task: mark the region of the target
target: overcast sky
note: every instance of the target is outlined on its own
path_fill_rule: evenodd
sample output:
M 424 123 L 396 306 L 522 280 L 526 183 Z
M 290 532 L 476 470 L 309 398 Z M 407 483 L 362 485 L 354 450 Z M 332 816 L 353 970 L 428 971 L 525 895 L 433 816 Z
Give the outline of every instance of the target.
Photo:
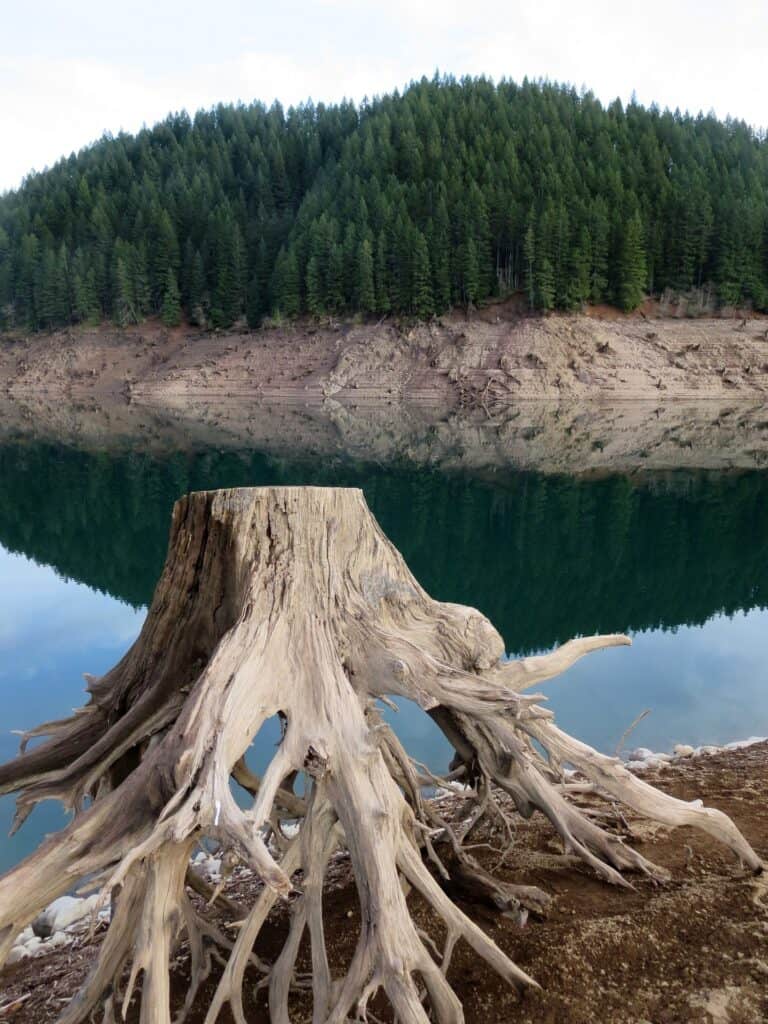
M 458 75 L 484 73 L 497 78 L 545 77 L 591 88 L 604 102 L 636 92 L 640 102 L 740 117 L 756 126 L 768 124 L 765 77 L 768 52 L 768 2 L 761 0 L 648 0 L 634 4 L 605 0 L 525 0 L 308 0 L 199 2 L 195 0 L 138 0 L 120 5 L 98 0 L 24 0 L 4 5 L 0 38 L 0 190 L 15 187 L 31 168 L 39 170 L 109 131 L 135 130 L 183 107 L 192 111 L 222 101 L 280 100 L 286 105 L 308 98 L 327 101 L 376 95 L 438 69 Z

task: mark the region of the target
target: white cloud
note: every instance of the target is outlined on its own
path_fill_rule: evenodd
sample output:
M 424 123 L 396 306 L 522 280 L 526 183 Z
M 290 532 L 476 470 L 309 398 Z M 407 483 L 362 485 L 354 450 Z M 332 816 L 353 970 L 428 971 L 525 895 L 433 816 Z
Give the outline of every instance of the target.
M 222 0 L 215 6 L 170 0 L 161 5 L 140 0 L 125 9 L 113 9 L 91 0 L 41 0 L 32 7 L 5 12 L 0 48 L 0 189 L 14 186 L 31 167 L 41 168 L 109 131 L 134 130 L 182 107 L 192 110 L 222 101 L 280 98 L 286 105 L 308 98 L 325 102 L 385 92 L 439 68 L 456 75 L 485 73 L 495 78 L 545 77 L 592 88 L 602 100 L 627 99 L 635 89 L 641 102 L 734 115 L 758 125 L 766 123 L 764 72 L 768 6 L 761 0 L 744 0 L 728 6 L 714 0 L 649 0 L 641 6 L 623 6 L 604 0 L 576 4 L 553 0 L 517 4 L 509 0 L 479 0 L 468 6 L 455 0 L 390 0 L 385 4 L 355 0 L 286 0 L 281 4 Z

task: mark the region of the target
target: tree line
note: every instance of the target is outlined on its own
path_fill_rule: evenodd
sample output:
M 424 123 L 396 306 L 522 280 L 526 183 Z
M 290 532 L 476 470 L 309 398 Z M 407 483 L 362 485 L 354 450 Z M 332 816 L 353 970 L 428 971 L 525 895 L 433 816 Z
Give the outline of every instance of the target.
M 360 105 L 220 106 L 194 115 L 175 114 L 149 130 L 107 138 L 26 179 L 20 188 L 0 197 L 0 327 L 36 330 L 109 318 L 124 326 L 155 314 L 171 327 L 185 318 L 199 326 L 227 328 L 245 316 L 252 327 L 269 317 L 402 314 L 422 318 L 518 291 L 534 310 L 579 309 L 586 303 L 610 303 L 631 311 L 649 294 L 705 289 L 718 303 L 768 309 L 768 141 L 744 123 L 614 102 L 604 107 L 593 95 L 555 84 L 436 77 Z

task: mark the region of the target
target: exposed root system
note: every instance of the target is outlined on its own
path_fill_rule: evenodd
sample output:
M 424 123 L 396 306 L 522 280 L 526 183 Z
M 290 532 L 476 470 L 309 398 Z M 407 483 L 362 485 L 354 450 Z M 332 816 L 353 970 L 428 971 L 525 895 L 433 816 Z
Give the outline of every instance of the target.
M 511 835 L 513 825 L 493 794 L 496 786 L 511 796 L 520 815 L 543 812 L 571 852 L 611 883 L 629 885 L 624 872 L 641 872 L 661 881 L 666 873 L 601 827 L 574 802 L 562 765 L 572 764 L 602 793 L 665 825 L 696 825 L 725 844 L 754 872 L 762 862 L 726 814 L 669 797 L 630 774 L 617 759 L 605 757 L 559 730 L 531 687 L 559 673 L 587 652 L 630 642 L 621 635 L 574 640 L 549 655 L 504 663 L 502 638 L 477 610 L 429 599 L 378 526 L 357 489 L 258 488 L 192 494 L 176 504 L 168 559 L 141 635 L 122 661 L 104 677 L 87 679 L 91 701 L 70 719 L 46 724 L 23 738 L 20 756 L 0 770 L 0 793 L 18 792 L 17 825 L 44 799 L 57 798 L 76 813 L 72 824 L 0 880 L 0 967 L 19 933 L 45 905 L 86 879 L 113 902 L 112 922 L 91 976 L 60 1018 L 66 1024 L 80 1024 L 103 1006 L 103 1021 L 116 1021 L 140 986 L 142 1024 L 171 1024 L 170 965 L 182 940 L 190 946 L 191 988 L 176 1020 L 184 1020 L 215 957 L 226 963 L 208 1011 L 207 1024 L 228 1004 L 237 1024 L 245 1024 L 242 989 L 247 967 L 261 971 L 274 1024 L 287 1024 L 292 990 L 311 985 L 314 1024 L 366 1021 L 370 1003 L 383 993 L 399 1022 L 459 1024 L 463 1009 L 447 978 L 453 948 L 462 939 L 514 987 L 536 986 L 448 896 L 439 839 L 451 846 L 454 882 L 482 893 L 503 913 L 542 912 L 548 898 L 538 889 L 499 883 L 472 858 L 469 837 L 482 816 L 495 815 Z M 394 696 L 413 700 L 432 716 L 457 751 L 452 774 L 466 783 L 476 808 L 461 827 L 446 824 L 422 797 L 423 785 L 442 782 L 414 764 L 378 712 L 377 701 Z M 190 856 L 201 842 L 217 843 L 227 868 L 246 863 L 266 884 L 250 908 L 227 907 L 237 922 L 229 937 L 204 918 L 191 895 L 207 885 L 191 873 Z M 330 860 L 340 846 L 348 850 L 359 894 L 359 942 L 344 977 L 332 976 L 324 938 L 323 883 Z M 254 956 L 254 945 L 272 905 L 293 893 L 291 923 L 283 950 L 272 964 Z M 280 715 L 282 739 L 262 779 L 251 773 L 244 756 L 267 720 Z M 409 891 L 417 890 L 444 923 L 441 946 L 417 928 L 408 910 Z M 296 961 L 306 935 L 311 945 L 311 979 L 297 975 Z M 253 794 L 252 806 L 243 810 L 232 796 L 232 777 Z M 32 735 L 48 739 L 28 749 Z

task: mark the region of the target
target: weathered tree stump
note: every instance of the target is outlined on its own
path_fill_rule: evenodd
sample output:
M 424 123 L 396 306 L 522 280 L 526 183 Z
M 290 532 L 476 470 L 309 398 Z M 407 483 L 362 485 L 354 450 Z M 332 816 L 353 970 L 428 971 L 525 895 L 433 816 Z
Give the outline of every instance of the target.
M 85 1021 L 103 1003 L 105 1021 L 114 1020 L 142 975 L 142 1024 L 170 1024 L 169 963 L 181 938 L 190 945 L 192 977 L 187 1010 L 210 967 L 211 944 L 228 950 L 228 960 L 207 1015 L 212 1024 L 225 1002 L 243 1024 L 242 984 L 257 935 L 273 903 L 292 891 L 292 877 L 300 867 L 304 875 L 284 949 L 274 965 L 259 964 L 268 982 L 271 1020 L 285 1024 L 297 953 L 305 931 L 310 939 L 315 1024 L 365 1019 L 366 1004 L 382 988 L 402 1024 L 427 1021 L 426 1000 L 440 1024 L 463 1021 L 462 1009 L 445 976 L 454 944 L 462 938 L 514 986 L 536 985 L 448 897 L 422 858 L 422 850 L 444 871 L 428 836 L 440 820 L 420 794 L 424 779 L 378 714 L 376 698 L 401 695 L 418 703 L 441 727 L 457 752 L 455 772 L 473 783 L 478 817 L 494 805 L 494 785 L 510 794 L 521 814 L 543 811 L 570 849 L 607 881 L 625 885 L 625 868 L 662 878 L 665 873 L 591 821 L 569 800 L 560 765 L 572 763 L 603 792 L 668 825 L 697 825 L 730 847 L 755 872 L 762 862 L 726 815 L 668 797 L 633 776 L 617 759 L 604 756 L 558 730 L 540 698 L 523 691 L 561 672 L 588 651 L 629 642 L 623 635 L 573 640 L 551 654 L 502 664 L 503 640 L 487 620 L 474 609 L 434 601 L 424 592 L 370 514 L 360 490 L 275 487 L 195 493 L 176 503 L 168 557 L 142 632 L 125 657 L 101 679 L 87 677 L 91 701 L 70 719 L 49 723 L 25 736 L 18 758 L 0 768 L 0 793 L 18 792 L 17 824 L 43 799 L 56 798 L 75 811 L 74 821 L 0 880 L 0 967 L 17 935 L 45 905 L 88 876 L 98 877 L 115 910 L 92 975 L 60 1019 L 68 1024 Z M 267 884 L 230 943 L 198 913 L 188 893 L 201 885 L 189 873 L 190 854 L 201 839 L 210 839 L 257 872 Z M 359 942 L 345 978 L 332 978 L 323 933 L 323 880 L 328 861 L 340 845 L 348 849 L 358 889 L 361 923 Z M 476 885 L 500 907 L 541 906 L 546 897 L 536 889 L 495 884 L 462 847 L 463 836 L 446 827 L 463 885 Z M 417 889 L 445 923 L 447 938 L 444 957 L 436 959 L 411 919 L 406 899 L 410 887 Z M 267 719 L 279 713 L 285 725 L 282 739 L 263 779 L 249 772 L 243 757 Z M 241 810 L 230 792 L 231 776 L 253 792 L 251 809 Z M 280 820 L 299 818 L 300 832 L 290 841 L 281 833 Z M 291 782 L 299 771 L 309 779 L 305 796 L 297 796 Z M 49 737 L 34 749 L 25 749 L 31 736 Z

